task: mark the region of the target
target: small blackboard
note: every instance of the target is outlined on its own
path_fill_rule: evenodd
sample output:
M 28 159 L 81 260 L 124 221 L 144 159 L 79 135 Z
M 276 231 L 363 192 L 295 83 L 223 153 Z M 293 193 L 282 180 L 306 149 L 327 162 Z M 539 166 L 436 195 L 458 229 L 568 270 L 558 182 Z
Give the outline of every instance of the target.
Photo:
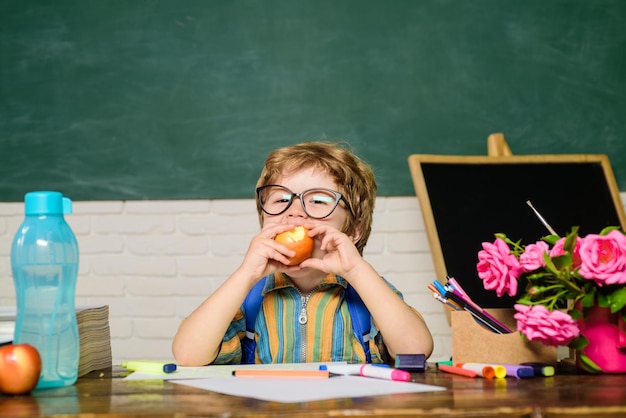
M 466 156 L 411 155 L 408 162 L 423 216 L 438 279 L 444 282 L 447 275 L 455 277 L 475 302 L 485 308 L 511 308 L 515 299 L 507 297 L 498 298 L 494 291 L 486 291 L 476 272 L 477 255 L 484 241 L 494 242 L 494 233 L 502 232 L 514 241 L 521 240 L 525 244 L 536 241 L 550 233 L 527 204 L 528 200 L 559 235 L 566 235 L 573 226 L 580 226 L 579 235 L 600 232 L 603 227 L 615 225 L 624 228 L 626 221 L 623 206 L 609 160 L 605 155 Z

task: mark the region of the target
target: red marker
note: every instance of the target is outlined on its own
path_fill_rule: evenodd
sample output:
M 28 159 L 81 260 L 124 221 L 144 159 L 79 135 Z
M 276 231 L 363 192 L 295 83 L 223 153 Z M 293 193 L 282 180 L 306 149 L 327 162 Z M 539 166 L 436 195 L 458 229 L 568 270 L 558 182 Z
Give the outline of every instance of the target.
M 445 365 L 441 364 L 442 365 L 438 365 L 438 369 L 445 372 L 453 374 L 455 374 L 468 377 L 475 377 L 479 374 L 476 371 L 459 367 Z

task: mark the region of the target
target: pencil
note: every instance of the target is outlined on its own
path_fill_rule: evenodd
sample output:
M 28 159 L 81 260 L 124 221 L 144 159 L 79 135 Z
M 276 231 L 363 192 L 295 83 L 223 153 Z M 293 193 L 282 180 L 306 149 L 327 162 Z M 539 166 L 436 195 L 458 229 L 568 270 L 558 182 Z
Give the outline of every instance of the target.
M 251 377 L 274 378 L 310 378 L 317 379 L 330 377 L 329 371 L 325 370 L 300 370 L 278 369 L 239 369 L 232 372 L 233 376 L 240 377 Z

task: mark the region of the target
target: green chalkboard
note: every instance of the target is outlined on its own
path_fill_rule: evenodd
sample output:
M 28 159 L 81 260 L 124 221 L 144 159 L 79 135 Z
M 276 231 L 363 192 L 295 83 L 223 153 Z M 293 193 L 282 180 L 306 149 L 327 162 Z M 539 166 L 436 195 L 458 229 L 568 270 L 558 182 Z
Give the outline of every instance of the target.
M 626 2 L 622 0 L 463 0 L 339 0 L 301 1 L 285 0 L 179 1 L 127 0 L 3 0 L 0 4 L 0 201 L 20 201 L 27 190 L 56 189 L 76 200 L 210 198 L 250 197 L 266 154 L 274 148 L 299 141 L 323 138 L 348 141 L 357 153 L 373 165 L 378 177 L 380 195 L 414 195 L 406 157 L 411 154 L 485 155 L 487 135 L 503 131 L 513 154 L 608 154 L 621 189 L 626 191 Z

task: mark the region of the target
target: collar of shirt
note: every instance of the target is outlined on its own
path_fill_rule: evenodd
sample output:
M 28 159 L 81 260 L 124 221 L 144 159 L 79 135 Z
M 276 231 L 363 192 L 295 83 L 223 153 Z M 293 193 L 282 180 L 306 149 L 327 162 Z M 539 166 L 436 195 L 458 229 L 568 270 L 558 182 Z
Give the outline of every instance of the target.
M 264 288 L 263 287 L 262 295 L 265 295 L 269 292 L 278 289 L 288 287 L 295 287 L 295 286 L 289 277 L 285 274 L 278 272 L 267 277 Z M 343 278 L 334 274 L 327 274 L 325 278 L 321 282 L 319 287 L 321 288 L 325 286 L 339 285 L 346 289 L 349 283 Z

